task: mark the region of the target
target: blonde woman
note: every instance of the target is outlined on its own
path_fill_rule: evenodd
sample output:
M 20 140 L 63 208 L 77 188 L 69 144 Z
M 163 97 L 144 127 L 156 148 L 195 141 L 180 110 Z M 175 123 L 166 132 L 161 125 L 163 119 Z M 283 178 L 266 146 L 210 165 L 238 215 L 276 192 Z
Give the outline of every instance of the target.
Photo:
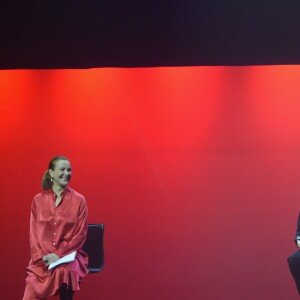
M 64 300 L 71 300 L 75 291 L 79 290 L 79 285 L 82 279 L 88 272 L 87 267 L 88 259 L 87 254 L 83 252 L 82 247 L 86 239 L 87 227 L 87 205 L 84 197 L 68 186 L 71 178 L 71 166 L 70 162 L 66 157 L 60 156 L 56 156 L 50 162 L 48 168 L 43 177 L 42 184 L 44 191 L 35 196 L 33 200 L 30 219 L 30 248 L 31 258 L 27 270 L 26 285 L 23 300 L 37 300 L 46 299 L 51 296 L 58 295 Z M 75 261 L 60 265 L 48 271 L 49 264 L 74 251 L 77 251 Z

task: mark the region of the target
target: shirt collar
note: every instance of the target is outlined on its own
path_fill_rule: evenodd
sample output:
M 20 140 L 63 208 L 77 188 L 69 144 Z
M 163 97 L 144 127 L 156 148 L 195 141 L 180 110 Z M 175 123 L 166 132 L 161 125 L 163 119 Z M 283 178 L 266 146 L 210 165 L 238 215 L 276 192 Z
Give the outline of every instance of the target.
M 69 186 L 65 187 L 65 188 L 61 194 L 62 199 L 67 193 L 71 192 L 71 188 Z M 51 193 L 55 199 L 56 197 L 56 195 L 52 188 L 50 188 L 49 191 L 50 195 Z

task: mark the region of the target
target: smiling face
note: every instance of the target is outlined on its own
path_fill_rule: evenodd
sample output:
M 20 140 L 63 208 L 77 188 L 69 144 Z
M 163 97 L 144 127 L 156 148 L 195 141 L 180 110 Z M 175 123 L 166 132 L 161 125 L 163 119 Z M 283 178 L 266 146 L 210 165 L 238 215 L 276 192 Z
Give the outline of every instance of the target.
M 49 173 L 52 178 L 53 181 L 53 185 L 59 186 L 63 188 L 65 188 L 68 184 L 71 178 L 71 166 L 69 161 L 67 160 L 60 160 L 56 161 L 54 169 L 49 169 Z

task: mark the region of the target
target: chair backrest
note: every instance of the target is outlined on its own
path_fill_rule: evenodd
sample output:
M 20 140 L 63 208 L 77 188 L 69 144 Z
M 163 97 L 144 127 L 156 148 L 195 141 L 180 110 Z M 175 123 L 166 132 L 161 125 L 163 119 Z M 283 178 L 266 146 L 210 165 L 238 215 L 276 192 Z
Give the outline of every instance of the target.
M 89 261 L 88 268 L 90 273 L 94 273 L 102 271 L 102 270 L 104 266 L 104 249 L 103 244 L 104 228 L 104 224 L 88 224 L 88 228 L 86 240 L 84 245 L 83 246 L 83 250 L 87 253 L 89 257 Z

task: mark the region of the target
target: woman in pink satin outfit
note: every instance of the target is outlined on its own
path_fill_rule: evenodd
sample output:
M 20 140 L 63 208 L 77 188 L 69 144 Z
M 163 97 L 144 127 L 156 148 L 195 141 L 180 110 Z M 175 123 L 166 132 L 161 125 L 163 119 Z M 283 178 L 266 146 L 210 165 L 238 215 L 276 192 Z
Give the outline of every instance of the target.
M 87 227 L 87 205 L 84 196 L 83 196 L 68 186 L 71 176 L 71 168 L 70 161 L 65 157 L 61 156 L 57 156 L 50 161 L 48 169 L 45 173 L 42 182 L 43 191 L 35 196 L 32 202 L 30 221 L 30 248 L 31 258 L 27 270 L 26 285 L 23 300 L 37 300 L 46 299 L 51 296 L 55 295 L 59 295 L 61 299 L 68 300 L 73 299 L 74 291 L 78 291 L 80 282 L 88 273 L 87 267 L 88 259 L 87 255 L 83 252 L 82 247 L 86 239 Z M 69 263 L 61 264 L 48 271 L 49 264 L 70 253 L 77 250 L 76 260 Z

